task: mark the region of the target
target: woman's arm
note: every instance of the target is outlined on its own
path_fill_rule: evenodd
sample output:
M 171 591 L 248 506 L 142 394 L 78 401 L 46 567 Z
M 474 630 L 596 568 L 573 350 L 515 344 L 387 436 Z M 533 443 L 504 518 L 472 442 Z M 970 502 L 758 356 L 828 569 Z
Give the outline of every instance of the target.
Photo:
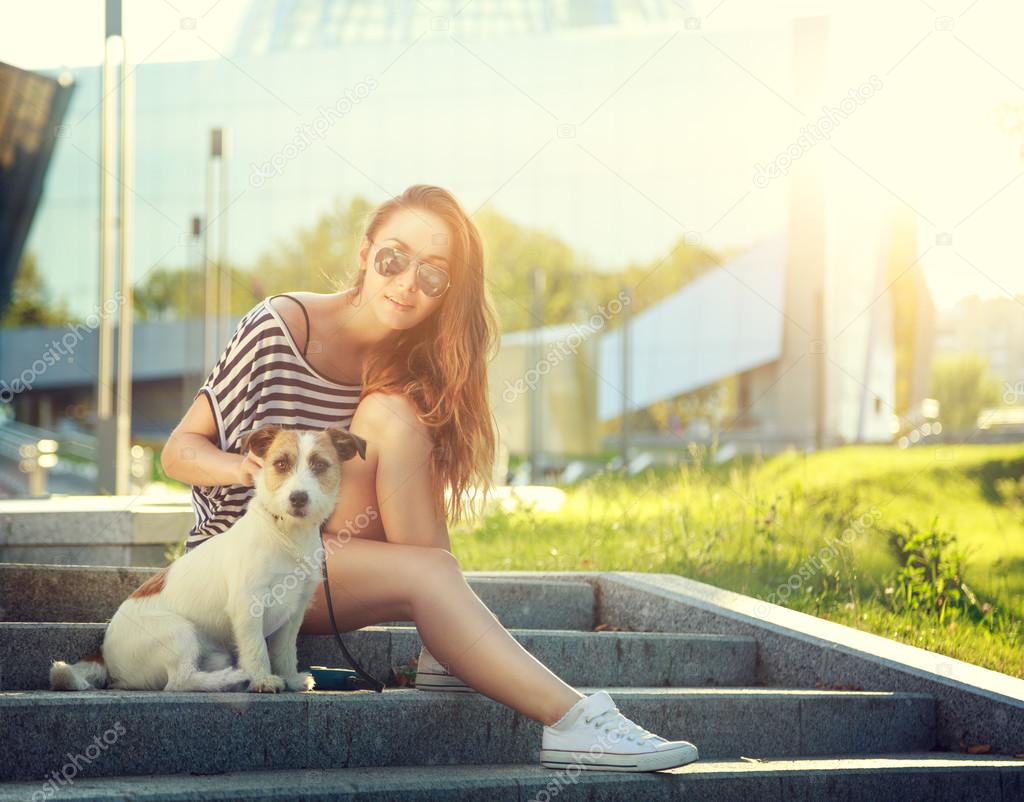
M 199 487 L 234 485 L 254 486 L 253 474 L 262 466 L 262 460 L 250 454 L 244 455 L 222 450 L 219 446 L 222 441 L 230 443 L 243 415 L 242 405 L 236 405 L 229 415 L 222 406 L 223 400 L 239 388 L 248 386 L 252 367 L 252 355 L 260 346 L 264 323 L 270 318 L 261 316 L 264 305 L 262 301 L 250 309 L 241 319 L 221 356 L 198 391 L 189 409 L 169 437 L 161 454 L 161 464 L 168 477 Z
M 217 447 L 218 432 L 208 398 L 204 394 L 200 394 L 170 435 L 161 453 L 161 466 L 169 477 L 185 483 L 201 486 L 240 485 L 253 486 L 251 471 L 259 466 L 250 455 L 248 461 L 243 455 L 226 452 Z

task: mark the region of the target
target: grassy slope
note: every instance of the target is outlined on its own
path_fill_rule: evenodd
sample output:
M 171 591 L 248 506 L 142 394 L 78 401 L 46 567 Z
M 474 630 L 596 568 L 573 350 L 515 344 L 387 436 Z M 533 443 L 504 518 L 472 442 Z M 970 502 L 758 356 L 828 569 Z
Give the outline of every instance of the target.
M 1024 445 L 919 448 L 902 451 L 889 448 L 853 447 L 808 455 L 788 453 L 764 461 L 749 460 L 718 467 L 693 464 L 678 469 L 650 471 L 639 477 L 598 476 L 567 489 L 567 503 L 559 513 L 494 512 L 479 523 L 452 528 L 453 549 L 466 570 L 634 570 L 676 573 L 803 610 L 1024 678 L 1024 511 L 1007 507 L 996 491 L 995 480 L 1024 474 Z M 922 613 L 892 613 L 884 590 L 898 563 L 887 545 L 887 529 L 907 521 L 923 529 L 938 515 L 938 527 L 956 534 L 958 545 L 968 553 L 964 579 L 983 601 L 991 602 L 1008 623 L 993 632 L 966 619 L 944 626 Z

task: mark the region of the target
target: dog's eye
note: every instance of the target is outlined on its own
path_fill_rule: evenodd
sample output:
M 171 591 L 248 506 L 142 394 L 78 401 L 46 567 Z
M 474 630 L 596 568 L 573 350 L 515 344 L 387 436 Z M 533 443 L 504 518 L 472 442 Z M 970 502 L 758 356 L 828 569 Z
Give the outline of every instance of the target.
M 321 459 L 315 459 L 310 462 L 313 471 L 318 473 L 324 471 L 328 467 L 328 463 Z
M 288 469 L 289 463 L 288 459 L 279 459 L 274 462 L 275 467 L 280 471 L 284 471 Z

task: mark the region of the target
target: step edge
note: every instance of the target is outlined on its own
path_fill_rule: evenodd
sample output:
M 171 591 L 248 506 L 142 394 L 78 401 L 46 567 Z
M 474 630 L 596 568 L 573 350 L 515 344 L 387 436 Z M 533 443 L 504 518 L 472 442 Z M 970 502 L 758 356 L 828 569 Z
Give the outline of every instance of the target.
M 312 779 L 331 781 L 330 789 L 354 792 L 368 788 L 401 790 L 436 775 L 436 781 L 454 780 L 451 786 L 439 790 L 453 790 L 469 782 L 481 788 L 505 786 L 518 780 L 542 781 L 558 773 L 533 763 L 491 764 L 455 764 L 424 766 L 378 766 L 324 769 L 285 769 L 203 775 L 180 774 L 124 775 L 76 778 L 75 785 L 79 790 L 112 793 L 142 785 L 160 785 L 174 783 L 178 788 L 201 787 L 214 783 L 224 791 L 243 785 L 255 787 L 297 786 Z M 938 752 L 909 752 L 896 754 L 819 756 L 811 757 L 777 758 L 755 763 L 741 759 L 699 761 L 679 769 L 657 772 L 577 772 L 576 778 L 587 784 L 629 784 L 663 782 L 666 774 L 683 780 L 711 782 L 732 777 L 815 777 L 827 773 L 849 775 L 871 772 L 898 774 L 905 772 L 952 773 L 1024 773 L 1024 760 L 1001 756 L 970 755 Z M 40 788 L 39 781 L 0 781 L 0 801 L 17 798 L 13 794 Z

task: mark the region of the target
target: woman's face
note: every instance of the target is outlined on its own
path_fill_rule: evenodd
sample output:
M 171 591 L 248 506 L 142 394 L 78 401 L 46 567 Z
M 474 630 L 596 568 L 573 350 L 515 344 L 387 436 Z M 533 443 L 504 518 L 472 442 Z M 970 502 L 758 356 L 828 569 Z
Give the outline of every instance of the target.
M 447 226 L 441 218 L 426 210 L 403 208 L 394 212 L 378 230 L 372 244 L 365 237 L 360 248 L 360 261 L 365 270 L 362 296 L 381 322 L 393 329 L 409 329 L 420 323 L 437 310 L 451 288 L 437 298 L 428 297 L 418 285 L 416 277 L 417 270 L 414 262 L 403 273 L 392 276 L 381 276 L 372 263 L 381 247 L 390 246 L 402 251 L 416 260 L 422 260 L 451 273 L 451 236 Z

